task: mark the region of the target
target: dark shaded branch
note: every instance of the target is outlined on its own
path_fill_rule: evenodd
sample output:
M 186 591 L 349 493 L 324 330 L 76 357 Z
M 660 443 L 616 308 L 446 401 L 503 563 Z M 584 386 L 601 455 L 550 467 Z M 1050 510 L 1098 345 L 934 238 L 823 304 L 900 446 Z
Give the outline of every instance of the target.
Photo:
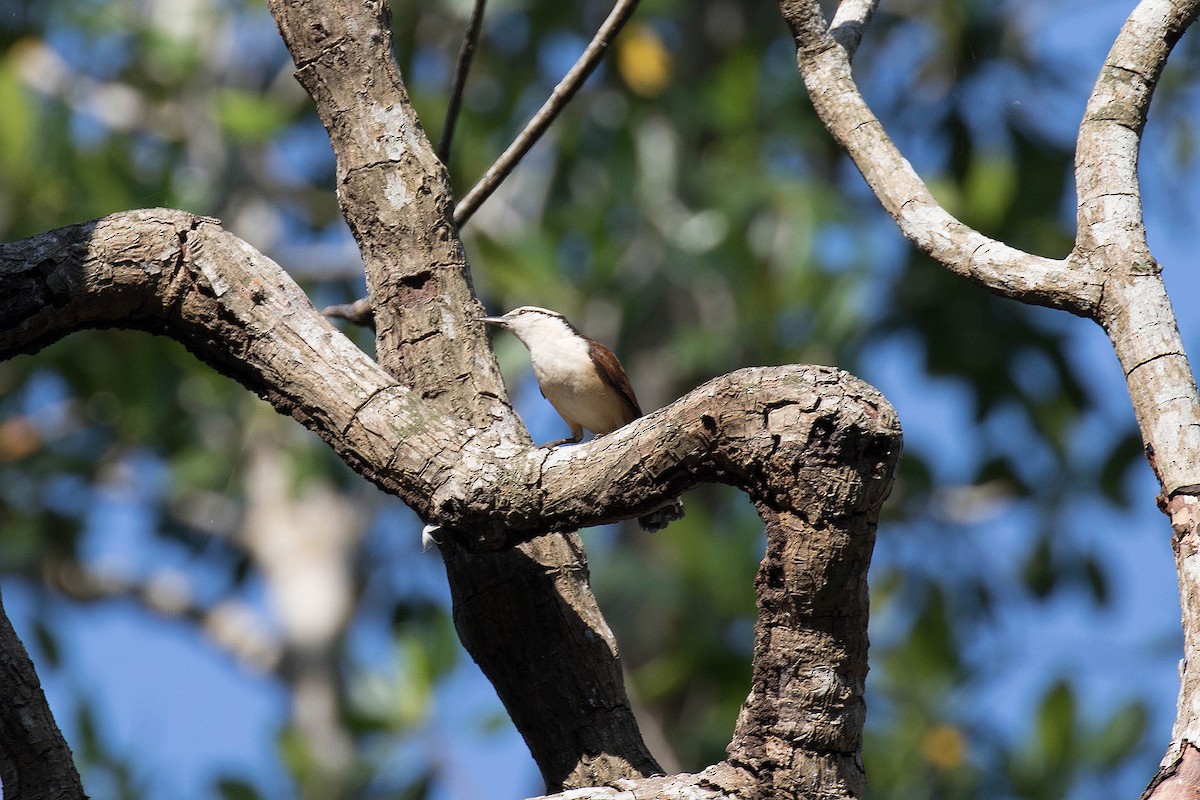
M 454 211 L 454 222 L 461 229 L 478 208 L 499 186 L 565 107 L 602 59 L 608 47 L 637 6 L 638 0 L 618 0 L 613 9 L 577 61 L 554 89 L 551 95 L 516 138 L 476 184 L 459 202 Z
M 453 136 L 464 93 L 466 80 L 481 28 L 485 8 L 487 0 L 475 0 L 459 52 L 450 91 L 446 115 L 437 151 L 442 162 L 448 165 L 450 156 Z
M 0 699 L 0 776 L 5 800 L 84 800 L 85 796 L 70 750 L 55 721 L 44 696 L 32 662 L 12 627 L 0 600 Z

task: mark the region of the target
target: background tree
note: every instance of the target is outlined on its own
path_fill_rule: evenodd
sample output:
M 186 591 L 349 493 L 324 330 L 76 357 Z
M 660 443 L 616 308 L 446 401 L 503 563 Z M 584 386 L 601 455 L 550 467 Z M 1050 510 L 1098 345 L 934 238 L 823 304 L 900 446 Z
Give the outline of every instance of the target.
M 1019 796 L 1060 796 L 1133 752 L 1143 782 L 1162 744 L 1143 741 L 1144 697 L 1129 691 L 1103 713 L 1076 701 L 1087 676 L 1063 674 L 1027 691 L 1044 695 L 1028 745 L 964 692 L 1000 668 L 986 645 L 1007 609 L 1033 598 L 1050 609 L 1082 590 L 1101 605 L 1113 601 L 1107 550 L 1077 532 L 1068 498 L 1087 504 L 1081 486 L 1123 497 L 1122 474 L 1138 451 L 1131 426 L 1110 425 L 1090 374 L 1067 365 L 1078 349 L 1078 330 L 1062 319 L 1002 303 L 924 263 L 896 244 L 874 202 L 805 111 L 778 12 L 712 3 L 697 12 L 647 7 L 616 43 L 614 60 L 577 101 L 533 157 L 466 228 L 478 279 L 497 309 L 528 301 L 567 311 L 591 333 L 617 344 L 648 407 L 744 363 L 837 362 L 887 387 L 889 360 L 963 378 L 957 402 L 977 414 L 971 447 L 913 434 L 877 576 L 877 610 L 890 622 L 876 637 L 877 699 L 871 704 L 880 746 L 866 750 L 881 795 L 891 782 L 942 796 L 1008 787 Z M 124 108 L 80 78 L 116 89 L 152 79 L 141 102 L 190 96 L 180 86 L 164 89 L 165 63 L 177 60 L 176 82 L 205 88 L 240 40 L 266 43 L 276 36 L 236 6 L 218 38 L 167 39 L 159 27 L 179 15 L 139 17 L 146 47 L 105 64 L 113 37 L 87 35 L 104 16 L 89 15 L 74 26 L 52 4 L 26 10 L 13 21 L 62 27 L 49 41 L 100 44 L 41 48 L 22 35 L 7 61 L 14 100 L 75 121 L 73 127 L 46 125 L 34 112 L 9 115 L 15 172 L 35 164 L 75 164 L 76 179 L 56 183 L 34 173 L 8 204 L 16 221 L 59 193 L 56 207 L 85 204 L 10 227 L 11 236 L 137 205 L 178 205 L 215 215 L 290 266 L 295 244 L 335 218 L 330 193 L 270 184 L 288 176 L 278 152 L 319 153 L 327 146 L 312 122 L 290 121 L 307 108 L 278 49 L 262 61 L 271 79 L 226 77 L 219 93 L 183 111 L 199 116 L 170 135 L 90 122 L 80 98 L 107 97 L 90 114 Z M 235 389 L 201 372 L 176 393 L 191 357 L 174 350 L 119 361 L 156 366 L 143 380 L 111 386 L 113 345 L 89 334 L 8 368 L 14 384 L 32 387 L 8 395 L 17 409 L 45 408 L 47 398 L 101 398 L 7 427 L 19 452 L 42 438 L 59 438 L 57 447 L 24 456 L 52 512 L 7 480 L 15 565 L 44 571 L 75 595 L 129 593 L 161 609 L 178 575 L 155 574 L 167 558 L 148 559 L 121 580 L 60 567 L 92 556 L 72 529 L 88 517 L 68 474 L 164 476 L 156 459 L 127 455 L 149 441 L 169 459 L 171 477 L 141 501 L 147 505 L 173 493 L 165 536 L 192 549 L 174 559 L 230 577 L 206 586 L 194 605 L 166 603 L 217 630 L 241 590 L 252 596 L 268 551 L 231 536 L 215 543 L 196 530 L 223 517 L 213 499 L 243 481 L 249 498 L 279 496 L 250 490 L 256 449 L 228 425 Z M 876 19 L 855 69 L 888 129 L 962 219 L 1015 246 L 1060 255 L 1069 249 L 1059 194 L 1071 185 L 1064 155 L 1072 134 L 1051 113 L 1030 118 L 996 98 L 1028 81 L 1031 93 L 1057 91 L 1074 78 L 1069 61 L 1050 61 L 1034 5 L 960 7 L 957 3 Z M 719 495 L 689 500 L 690 521 L 661 538 L 622 537 L 606 554 L 606 540 L 589 540 L 593 555 L 612 562 L 596 583 L 648 713 L 666 728 L 684 764 L 696 768 L 719 759 L 747 680 L 748 625 L 760 526 L 751 511 Z M 502 11 L 488 18 L 450 174 L 479 175 L 566 67 L 606 9 Z M 460 25 L 439 9 L 395 7 L 400 65 L 423 120 L 439 120 Z M 390 608 L 399 608 L 401 639 L 418 652 L 447 653 L 445 616 L 427 603 L 401 603 L 392 578 L 360 579 L 367 607 L 384 628 Z M 299 704 L 287 751 L 304 786 L 348 763 L 320 766 L 306 741 Z M 302 685 L 292 630 L 279 643 L 246 636 L 287 680 Z M 317 715 L 345 743 L 412 725 L 403 712 L 346 730 L 333 714 Z M 992 515 L 1021 530 L 1006 547 L 1006 569 L 990 570 L 995 530 L 977 521 Z M 209 202 L 178 195 L 227 172 L 240 188 L 209 188 Z M 65 153 L 91 134 L 99 144 L 90 159 Z M 76 73 L 56 71 L 48 55 L 72 53 Z M 161 341 L 119 335 L 123 347 L 166 347 Z M 716 592 L 716 624 L 695 612 Z M 441 675 L 446 656 L 414 656 Z M 372 760 L 368 749 L 344 745 L 345 758 Z M 379 552 L 384 534 L 368 530 L 366 552 Z M 18 74 L 46 94 L 19 94 Z M 703 535 L 711 514 L 728 533 Z M 673 613 L 646 613 L 646 602 L 664 603 Z M 128 175 L 163 177 L 128 188 Z M 98 469 L 79 455 L 109 454 Z

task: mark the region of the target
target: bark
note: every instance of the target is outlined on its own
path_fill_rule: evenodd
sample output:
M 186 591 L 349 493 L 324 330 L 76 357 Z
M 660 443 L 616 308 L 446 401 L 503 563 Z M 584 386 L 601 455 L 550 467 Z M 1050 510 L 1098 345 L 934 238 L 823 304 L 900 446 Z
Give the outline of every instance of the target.
M 479 624 L 464 627 L 463 639 L 490 672 L 552 787 L 606 783 L 641 776 L 657 769 L 637 733 L 622 687 L 615 645 L 586 588 L 586 564 L 581 548 L 538 561 L 525 548 L 494 556 L 477 555 L 526 541 L 545 529 L 568 529 L 638 515 L 700 481 L 722 481 L 746 489 L 768 522 L 769 550 L 759 580 L 761 606 L 752 690 L 726 765 L 719 773 L 744 796 L 760 784 L 781 797 L 791 785 L 819 786 L 831 796 L 853 796 L 862 779 L 856 761 L 862 722 L 861 690 L 866 667 L 866 569 L 875 521 L 900 451 L 895 415 L 880 395 L 843 372 L 821 366 L 743 369 L 702 386 L 677 402 L 605 438 L 553 451 L 516 445 L 437 410 L 387 374 L 324 319 L 280 268 L 209 220 L 177 212 L 156 210 L 121 214 L 0 247 L 0 357 L 36 349 L 79 327 L 121 325 L 168 334 L 322 436 L 352 467 L 446 527 L 449 574 L 471 573 L 473 582 L 452 581 L 456 616 L 475 615 Z M 539 549 L 579 547 L 574 537 L 541 537 Z
M 1197 566 L 1197 497 L 1200 493 L 1200 396 L 1178 332 L 1175 315 L 1146 238 L 1137 170 L 1138 153 L 1152 95 L 1172 48 L 1200 13 L 1199 0 L 1144 0 L 1134 9 L 1111 48 L 1091 94 L 1080 129 L 1076 153 L 1077 237 L 1071 253 L 1060 262 L 1013 250 L 967 228 L 941 208 L 888 138 L 853 85 L 848 56 L 859 35 L 838 37 L 845 50 L 827 32 L 816 0 L 781 0 L 780 9 L 796 37 L 799 67 L 816 111 L 859 168 L 877 196 L 912 243 L 951 270 L 1005 297 L 1066 310 L 1094 320 L 1106 331 L 1122 367 L 1149 461 L 1161 485 L 1159 504 L 1171 521 L 1181 595 L 1185 646 L 1177 718 L 1171 744 L 1160 769 L 1142 797 L 1200 797 L 1200 570 Z
M 838 144 L 845 149 L 881 203 L 913 245 L 947 268 L 998 294 L 1086 316 L 1096 305 L 1101 294 L 1102 276 L 1070 259 L 1052 259 L 1026 253 L 983 235 L 949 214 L 936 200 L 911 165 L 899 152 L 862 97 L 851 74 L 849 54 L 830 33 L 817 0 L 782 0 L 779 7 L 795 38 L 798 66 L 814 109 Z M 841 35 L 852 43 L 856 38 L 848 31 Z
M 50 711 L 31 661 L 15 633 L 0 601 L 0 697 L 5 698 L 0 704 L 0 779 L 5 800 L 68 800 L 85 797 L 70 751 Z
M 363 255 L 379 365 L 422 401 L 420 415 L 436 410 L 459 423 L 459 434 L 441 441 L 450 451 L 477 434 L 481 446 L 504 454 L 532 444 L 510 405 L 482 325 L 475 320 L 484 313 L 472 289 L 466 258 L 452 217 L 454 205 L 447 176 L 411 106 L 391 52 L 391 35 L 386 2 L 272 0 L 268 5 L 297 66 L 297 78 L 313 98 L 336 154 L 338 198 Z M 506 567 L 498 573 L 492 560 L 448 558 L 447 577 L 456 597 L 488 597 L 496 607 L 521 607 L 531 586 L 554 587 L 556 600 L 527 609 L 527 616 L 496 617 L 485 603 L 457 603 L 455 621 L 461 638 L 510 709 L 525 707 L 531 698 L 517 689 L 526 683 L 543 687 L 538 699 L 555 707 L 583 710 L 592 702 L 612 711 L 601 717 L 580 711 L 572 724 L 592 727 L 596 734 L 586 745 L 537 727 L 538 716 L 513 715 L 550 787 L 586 785 L 659 771 L 642 742 L 625 697 L 616 645 L 588 587 L 582 546 L 574 533 L 534 539 L 535 531 L 527 531 L 518 552 L 498 556 Z M 575 681 L 563 681 L 559 666 L 542 657 L 547 638 L 570 634 L 596 643 Z M 484 645 L 495 637 L 507 643 L 512 661 L 496 660 Z M 421 503 L 413 505 L 425 519 L 454 522 Z M 498 525 L 493 518 L 477 538 L 487 538 Z M 563 624 L 564 617 L 584 622 L 585 630 Z M 376 450 L 377 464 L 388 464 L 390 453 Z

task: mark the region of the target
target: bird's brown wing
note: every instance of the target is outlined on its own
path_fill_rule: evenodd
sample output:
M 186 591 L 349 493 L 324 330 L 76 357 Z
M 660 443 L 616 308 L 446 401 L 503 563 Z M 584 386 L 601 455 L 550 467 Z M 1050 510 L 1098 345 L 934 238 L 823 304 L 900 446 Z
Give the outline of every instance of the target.
M 625 424 L 643 415 L 631 384 L 622 366 L 614 353 L 604 345 L 593 340 L 589 340 L 589 354 L 598 371 L 608 384 L 614 387 L 627 403 L 629 415 L 625 421 Z

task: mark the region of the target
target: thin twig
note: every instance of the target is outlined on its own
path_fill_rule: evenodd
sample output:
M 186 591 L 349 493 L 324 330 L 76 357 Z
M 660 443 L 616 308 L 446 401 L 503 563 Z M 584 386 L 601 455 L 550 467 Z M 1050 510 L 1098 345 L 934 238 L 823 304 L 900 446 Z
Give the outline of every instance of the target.
M 461 105 L 467 76 L 481 28 L 482 21 L 487 0 L 476 0 L 463 37 L 453 78 L 445 120 L 437 151 L 439 157 L 444 164 L 448 163 L 453 135 Z
M 839 5 L 830 25 L 830 32 L 833 37 L 845 50 L 849 58 L 852 58 L 860 43 L 866 28 L 869 24 L 877 8 L 879 0 L 843 0 Z
M 581 56 L 555 88 L 547 100 L 512 143 L 456 206 L 453 221 L 460 229 L 477 209 L 498 187 L 559 114 L 598 64 L 610 44 L 637 6 L 638 0 L 619 0 Z

